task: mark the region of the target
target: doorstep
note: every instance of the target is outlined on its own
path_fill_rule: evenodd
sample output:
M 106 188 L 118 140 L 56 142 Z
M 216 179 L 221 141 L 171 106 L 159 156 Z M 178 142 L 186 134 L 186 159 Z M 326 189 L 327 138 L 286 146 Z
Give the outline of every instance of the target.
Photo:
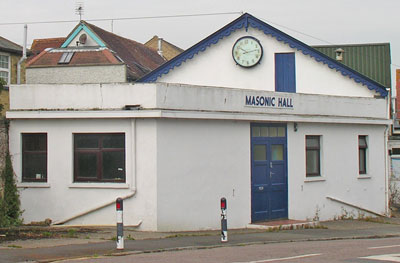
M 284 220 L 267 221 L 257 222 L 247 225 L 247 228 L 252 229 L 256 229 L 275 230 L 291 230 L 296 229 L 313 228 L 319 225 L 319 221 L 306 221 L 300 220 L 282 219 Z

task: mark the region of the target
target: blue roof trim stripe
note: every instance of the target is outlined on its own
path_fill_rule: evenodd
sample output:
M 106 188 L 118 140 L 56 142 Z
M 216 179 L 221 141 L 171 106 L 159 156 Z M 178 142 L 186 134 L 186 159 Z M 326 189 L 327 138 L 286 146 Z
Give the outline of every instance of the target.
M 298 40 L 275 28 L 247 13 L 246 13 L 227 25 L 201 41 L 151 72 L 139 79 L 138 82 L 155 82 L 161 76 L 169 73 L 173 68 L 178 67 L 184 62 L 189 59 L 191 59 L 197 54 L 204 51 L 210 46 L 219 42 L 219 40 L 229 35 L 236 30 L 249 27 L 256 28 L 273 37 L 279 41 L 289 45 L 292 48 L 302 52 L 303 54 L 314 58 L 317 62 L 321 62 L 328 65 L 328 67 L 337 71 L 341 72 L 342 75 L 353 79 L 356 83 L 360 83 L 366 86 L 369 90 L 374 90 L 384 97 L 388 96 L 388 92 L 385 87 L 354 70 L 336 61 Z
M 84 30 L 98 45 L 102 47 L 106 47 L 106 45 L 90 30 L 85 24 L 81 23 L 75 30 L 62 45 L 61 47 L 64 48 L 68 47 L 68 46 L 71 42 L 78 34 L 81 30 Z

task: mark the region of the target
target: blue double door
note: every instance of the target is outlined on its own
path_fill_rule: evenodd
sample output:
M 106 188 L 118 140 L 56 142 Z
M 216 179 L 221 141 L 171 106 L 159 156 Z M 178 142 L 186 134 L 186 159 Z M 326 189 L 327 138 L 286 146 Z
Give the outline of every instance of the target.
M 288 218 L 288 195 L 287 172 L 287 132 L 286 125 L 278 124 L 251 124 L 251 169 L 251 212 L 252 222 L 263 221 L 285 218 Z

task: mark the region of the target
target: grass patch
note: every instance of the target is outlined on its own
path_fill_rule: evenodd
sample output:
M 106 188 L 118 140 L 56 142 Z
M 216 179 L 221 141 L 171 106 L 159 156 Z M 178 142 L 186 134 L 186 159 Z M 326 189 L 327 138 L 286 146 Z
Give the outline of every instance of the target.
M 9 245 L 6 247 L 13 248 L 22 248 L 22 246 L 14 245 Z

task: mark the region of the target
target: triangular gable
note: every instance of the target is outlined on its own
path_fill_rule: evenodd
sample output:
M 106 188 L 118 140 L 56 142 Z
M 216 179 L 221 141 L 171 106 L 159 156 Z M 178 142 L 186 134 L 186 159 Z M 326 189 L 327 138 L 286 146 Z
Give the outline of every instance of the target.
M 81 21 L 81 22 L 72 32 L 67 38 L 65 42 L 61 45 L 61 48 L 66 48 L 77 35 L 83 30 L 85 31 L 87 35 L 93 39 L 100 47 L 106 47 L 105 43 L 91 30 L 85 25 L 84 21 Z
M 313 58 L 318 62 L 328 65 L 329 68 L 341 72 L 342 75 L 351 78 L 357 83 L 367 86 L 369 90 L 374 90 L 384 97 L 388 96 L 388 93 L 384 86 L 374 81 L 354 70 L 340 63 L 300 41 L 273 27 L 249 14 L 247 12 L 227 25 L 201 41 L 166 63 L 162 65 L 138 80 L 138 82 L 155 82 L 160 77 L 165 74 L 168 74 L 171 69 L 178 67 L 184 62 L 189 59 L 191 59 L 197 54 L 205 50 L 212 45 L 217 43 L 223 38 L 228 36 L 233 32 L 239 29 L 245 28 L 246 30 L 250 27 L 258 29 L 266 34 L 271 36 L 279 41 L 289 45 L 291 48 L 296 49 L 304 54 Z

